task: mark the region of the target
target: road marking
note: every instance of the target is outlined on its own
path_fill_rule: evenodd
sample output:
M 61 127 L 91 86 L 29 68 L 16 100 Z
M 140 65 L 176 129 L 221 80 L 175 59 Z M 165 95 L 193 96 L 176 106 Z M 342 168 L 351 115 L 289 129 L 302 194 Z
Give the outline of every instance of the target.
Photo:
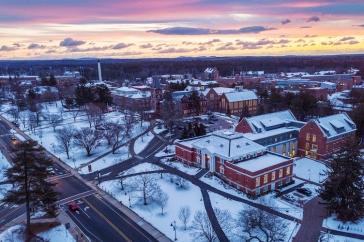
M 73 174 L 69 173 L 67 173 L 65 174 L 52 176 L 48 178 L 47 179 L 48 182 L 50 182 L 66 178 L 73 176 Z
M 90 231 L 80 222 L 75 215 L 68 211 L 66 211 L 66 214 L 72 218 L 70 219 L 74 219 L 73 220 L 78 222 L 80 224 L 78 225 L 75 221 L 75 225 L 80 229 L 81 232 L 82 230 L 80 227 L 81 226 L 83 228 L 83 231 L 87 231 L 90 235 L 96 239 L 96 241 L 104 242 L 100 239 L 94 234 Z
M 62 199 L 57 202 L 59 205 L 63 205 L 74 200 L 75 200 L 88 196 L 92 195 L 95 191 L 93 190 L 89 190 L 78 194 L 73 195 L 69 197 Z
M 134 225 L 134 224 L 128 221 L 129 220 L 121 216 L 117 211 L 122 212 L 121 210 L 117 209 L 116 210 L 110 205 L 101 198 L 100 197 L 100 201 L 105 205 L 111 209 L 116 215 L 122 219 L 123 219 L 123 221 L 127 223 L 136 230 L 140 232 L 148 241 L 150 239 L 143 233 L 149 233 L 143 229 L 141 230 L 139 227 L 135 226 Z M 138 224 L 141 220 L 144 224 L 144 220 L 142 219 L 138 222 L 133 221 L 128 215 L 124 215 L 128 218 L 134 222 Z
M 132 240 L 131 240 L 116 226 L 109 220 L 98 210 L 86 200 L 84 199 L 83 199 L 86 204 L 88 204 L 88 206 L 92 209 L 101 217 L 118 233 L 127 241 L 132 242 Z

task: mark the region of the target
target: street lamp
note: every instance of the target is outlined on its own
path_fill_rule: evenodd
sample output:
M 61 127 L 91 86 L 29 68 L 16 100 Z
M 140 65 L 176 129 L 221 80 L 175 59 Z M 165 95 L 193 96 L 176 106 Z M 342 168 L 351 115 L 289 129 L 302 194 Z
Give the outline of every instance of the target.
M 174 233 L 175 237 L 174 235 L 174 240 L 177 241 L 176 232 L 176 221 L 172 221 L 174 222 L 171 222 L 170 226 L 173 228 Z

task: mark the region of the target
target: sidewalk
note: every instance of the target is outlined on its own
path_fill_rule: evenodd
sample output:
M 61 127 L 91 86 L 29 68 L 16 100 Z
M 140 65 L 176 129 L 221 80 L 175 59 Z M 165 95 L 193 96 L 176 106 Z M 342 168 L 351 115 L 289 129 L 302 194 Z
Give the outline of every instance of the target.
M 303 242 L 318 241 L 320 234 L 322 226 L 322 222 L 326 215 L 326 209 L 324 205 L 320 203 L 320 197 L 315 197 L 307 203 L 304 206 L 303 220 L 302 220 L 300 229 L 296 235 L 293 239 L 293 242 Z

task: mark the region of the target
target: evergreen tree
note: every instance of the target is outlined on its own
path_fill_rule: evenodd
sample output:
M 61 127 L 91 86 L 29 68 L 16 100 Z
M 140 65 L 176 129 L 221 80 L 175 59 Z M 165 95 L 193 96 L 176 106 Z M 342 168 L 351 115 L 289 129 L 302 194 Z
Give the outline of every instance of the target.
M 35 141 L 27 141 L 20 144 L 14 161 L 14 165 L 5 171 L 5 175 L 8 182 L 13 185 L 13 188 L 7 192 L 1 202 L 12 205 L 21 205 L 25 203 L 27 220 L 26 227 L 26 234 L 29 239 L 30 235 L 30 221 L 32 212 L 35 212 L 41 210 L 54 217 L 57 213 L 56 200 L 57 202 L 57 194 L 53 189 L 54 184 L 50 183 L 46 179 L 51 175 L 49 169 L 52 161 L 46 158 L 42 150 Z
M 341 151 L 335 154 L 331 163 L 329 169 L 326 173 L 328 176 L 320 191 L 320 197 L 326 201 L 327 201 L 327 208 L 330 213 L 335 213 L 338 219 L 345 221 L 355 221 L 364 216 L 364 194 L 363 167 L 360 161 L 360 153 L 359 148 L 355 141 L 346 145 Z
M 191 103 L 192 108 L 194 111 L 195 115 L 200 115 L 201 109 L 201 98 L 198 93 L 197 91 L 193 91 L 190 96 L 189 98 Z

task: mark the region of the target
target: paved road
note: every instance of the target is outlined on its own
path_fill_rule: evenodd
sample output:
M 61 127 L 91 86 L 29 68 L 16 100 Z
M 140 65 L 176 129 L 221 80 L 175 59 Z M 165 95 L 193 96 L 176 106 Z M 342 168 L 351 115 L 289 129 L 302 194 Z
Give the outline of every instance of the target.
M 99 242 L 104 241 L 142 241 L 140 242 L 149 241 L 158 241 L 144 231 L 124 214 L 115 207 L 97 195 L 91 195 L 77 200 L 81 210 L 77 212 L 70 212 L 65 206 L 64 208 L 67 213 L 84 233 L 93 241 Z M 99 231 L 100 226 L 104 230 Z M 106 221 L 107 226 L 104 225 Z
M 69 202 L 75 200 L 82 200 L 87 206 L 87 215 L 71 214 L 68 210 L 67 212 L 82 231 L 85 234 L 93 241 L 157 241 L 140 226 L 118 210 L 106 200 L 95 197 L 95 192 L 82 178 L 71 172 L 67 166 L 63 164 L 55 157 L 51 154 L 47 153 L 54 161 L 53 166 L 54 176 L 49 178 L 52 182 L 56 183 L 55 191 L 59 192 L 59 203 L 64 206 Z M 0 208 L 0 228 L 25 213 L 24 206 L 20 206 L 15 208 L 3 207 Z M 12 127 L 12 124 L 0 119 L 0 133 L 5 135 L 0 135 L 0 143 L 8 143 L 10 135 L 9 131 Z M 9 157 L 15 157 L 11 145 L 5 145 L 0 147 L 4 153 L 9 154 Z

